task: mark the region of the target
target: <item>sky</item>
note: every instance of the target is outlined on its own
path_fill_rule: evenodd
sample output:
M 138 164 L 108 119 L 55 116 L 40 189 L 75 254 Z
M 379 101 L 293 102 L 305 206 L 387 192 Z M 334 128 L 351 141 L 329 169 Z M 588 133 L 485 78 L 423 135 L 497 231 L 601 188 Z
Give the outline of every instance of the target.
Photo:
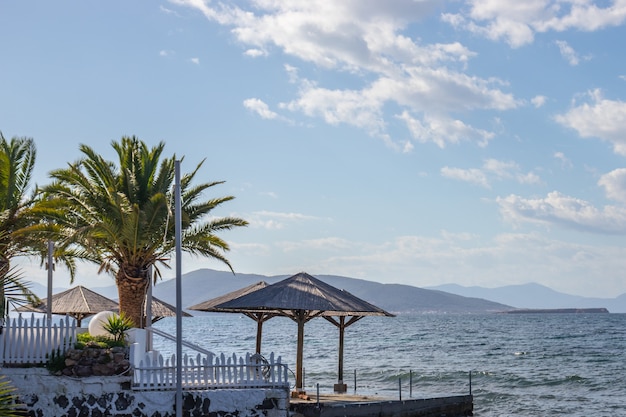
M 87 144 L 113 161 L 112 142 L 133 134 L 152 146 L 164 141 L 166 155 L 182 158 L 181 171 L 190 172 L 203 160 L 199 182 L 224 181 L 206 196 L 236 196 L 216 210 L 215 216 L 235 215 L 250 221 L 248 227 L 221 233 L 232 249 L 226 254 L 236 273 L 336 275 L 423 287 L 452 283 L 489 288 L 534 282 L 568 294 L 612 298 L 626 292 L 626 58 L 622 41 L 626 38 L 626 1 L 386 0 L 262 0 L 222 2 L 198 0 L 0 1 L 0 130 L 7 139 L 16 136 L 32 137 L 38 147 L 34 184 L 49 183 L 48 172 L 80 159 L 79 144 Z M 90 286 L 113 286 L 114 280 L 90 265 L 81 265 L 75 283 Z M 201 268 L 228 269 L 213 259 L 183 257 L 183 273 Z M 31 280 L 45 284 L 47 275 L 36 260 L 22 259 L 21 266 Z M 54 286 L 68 287 L 68 272 L 57 267 Z M 175 260 L 162 276 L 174 277 Z

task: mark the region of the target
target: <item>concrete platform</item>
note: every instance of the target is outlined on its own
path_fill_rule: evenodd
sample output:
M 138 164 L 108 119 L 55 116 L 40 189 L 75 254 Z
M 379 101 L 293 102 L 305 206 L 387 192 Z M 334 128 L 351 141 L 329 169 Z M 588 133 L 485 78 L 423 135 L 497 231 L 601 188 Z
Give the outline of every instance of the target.
M 390 401 L 393 399 L 387 397 L 344 394 L 320 394 L 319 397 L 314 394 L 312 395 L 308 392 L 307 392 L 309 399 L 299 398 L 290 398 L 290 404 L 315 404 L 318 402 L 322 404 L 329 405 L 345 403 L 373 402 Z
M 443 415 L 450 417 L 464 417 L 473 415 L 473 396 L 470 395 L 423 399 L 395 400 L 372 396 L 337 394 L 320 394 L 319 398 L 315 395 L 308 395 L 309 399 L 297 398 L 291 398 L 289 409 L 292 417 L 342 417 L 346 416 L 353 417 L 439 417 Z

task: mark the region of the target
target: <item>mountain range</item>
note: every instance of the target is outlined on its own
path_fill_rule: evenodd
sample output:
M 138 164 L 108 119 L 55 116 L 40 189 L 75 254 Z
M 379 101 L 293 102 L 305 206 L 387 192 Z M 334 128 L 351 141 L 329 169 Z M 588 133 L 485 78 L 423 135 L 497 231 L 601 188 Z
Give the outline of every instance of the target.
M 613 313 L 626 313 L 626 293 L 612 299 L 591 298 L 564 294 L 535 283 L 507 286 L 496 288 L 468 287 L 452 284 L 423 288 L 400 284 L 386 284 L 346 277 L 330 275 L 314 275 L 319 279 L 337 288 L 346 290 L 352 294 L 392 313 L 434 313 L 438 312 L 455 313 L 480 313 L 506 311 L 516 308 L 548 309 L 555 308 L 589 308 L 604 307 Z M 270 276 L 255 274 L 244 274 L 208 269 L 199 269 L 182 275 L 182 301 L 185 308 L 261 281 L 272 284 L 288 277 L 288 275 Z M 176 279 L 168 279 L 160 282 L 154 287 L 153 294 L 160 299 L 171 304 L 175 304 Z M 115 286 L 89 288 L 111 299 L 118 298 Z M 46 297 L 46 288 L 38 284 L 33 284 L 32 290 L 41 297 Z M 64 289 L 54 289 L 55 294 Z
M 468 297 L 482 298 L 519 308 L 540 309 L 585 308 L 606 308 L 612 313 L 626 313 L 626 293 L 614 298 L 598 298 L 577 296 L 562 293 L 536 283 L 529 283 L 521 285 L 513 285 L 494 288 L 487 288 L 476 286 L 466 287 L 455 284 L 447 284 L 428 288 Z
M 511 307 L 483 299 L 471 298 L 436 290 L 430 290 L 406 285 L 394 284 L 384 284 L 358 279 L 328 275 L 316 275 L 315 277 L 337 288 L 345 290 L 352 294 L 392 313 L 419 312 L 448 312 L 469 313 L 490 312 L 510 310 Z M 184 274 L 182 278 L 183 294 L 183 306 L 190 306 L 208 300 L 261 281 L 272 284 L 288 277 L 287 275 L 281 276 L 267 276 L 252 274 L 236 274 L 208 269 L 201 269 Z M 171 303 L 174 299 L 176 283 L 174 279 L 158 283 L 153 290 L 154 296 Z

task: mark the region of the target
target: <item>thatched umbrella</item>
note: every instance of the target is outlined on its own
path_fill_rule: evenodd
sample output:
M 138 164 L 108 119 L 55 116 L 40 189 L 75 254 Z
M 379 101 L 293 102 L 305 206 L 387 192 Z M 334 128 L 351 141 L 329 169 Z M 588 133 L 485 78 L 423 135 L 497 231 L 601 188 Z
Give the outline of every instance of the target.
M 259 290 L 268 286 L 268 284 L 264 281 L 259 281 L 259 282 L 237 290 L 233 291 L 221 296 L 211 299 L 189 307 L 190 310 L 210 312 L 227 312 L 232 313 L 232 310 L 225 310 L 217 307 L 217 306 L 226 302 Z M 244 310 L 240 311 L 235 311 L 243 314 L 253 319 L 257 324 L 256 347 L 256 353 L 261 353 L 262 331 L 263 323 L 271 318 L 282 315 L 281 311 L 249 311 Z
M 102 311 L 114 311 L 118 310 L 118 304 L 114 301 L 82 286 L 77 286 L 52 296 L 52 314 L 68 315 L 76 319 L 78 328 L 80 327 L 82 319 L 98 313 Z M 35 305 L 31 304 L 21 306 L 15 310 L 19 312 L 30 312 L 47 313 L 47 299 L 42 299 L 40 303 Z
M 152 319 L 152 324 L 160 320 L 165 317 L 172 317 L 176 316 L 176 308 L 170 304 L 167 303 L 155 297 L 152 297 L 151 311 Z M 144 303 L 144 313 L 143 318 L 146 322 L 146 303 Z M 182 314 L 185 317 L 192 317 L 192 315 L 188 313 L 183 311 Z
M 339 327 L 340 331 L 339 362 L 339 382 L 343 383 L 343 334 L 345 327 L 365 316 L 393 316 L 393 315 L 343 290 L 338 289 L 302 272 L 289 278 L 247 294 L 215 306 L 223 311 L 242 312 L 273 313 L 277 312 L 294 320 L 298 326 L 296 370 L 296 394 L 304 394 L 302 377 L 303 363 L 304 323 L 316 317 L 323 317 Z M 330 319 L 333 316 L 339 316 L 340 322 Z M 351 318 L 346 322 L 347 317 Z

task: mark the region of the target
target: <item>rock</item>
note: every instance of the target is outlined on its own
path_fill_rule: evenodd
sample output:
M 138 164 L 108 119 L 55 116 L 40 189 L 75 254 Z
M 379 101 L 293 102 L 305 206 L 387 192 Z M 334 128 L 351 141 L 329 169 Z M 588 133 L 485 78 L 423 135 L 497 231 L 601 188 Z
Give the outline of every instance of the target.
M 127 371 L 130 367 L 128 356 L 129 350 L 123 347 L 115 347 L 108 349 L 91 346 L 84 349 L 75 349 L 69 350 L 66 354 L 65 363 L 65 367 L 58 375 L 85 377 L 90 376 L 109 376 L 118 374 L 122 374 Z
M 73 372 L 76 376 L 81 377 L 93 376 L 93 366 L 77 365 L 73 368 Z

